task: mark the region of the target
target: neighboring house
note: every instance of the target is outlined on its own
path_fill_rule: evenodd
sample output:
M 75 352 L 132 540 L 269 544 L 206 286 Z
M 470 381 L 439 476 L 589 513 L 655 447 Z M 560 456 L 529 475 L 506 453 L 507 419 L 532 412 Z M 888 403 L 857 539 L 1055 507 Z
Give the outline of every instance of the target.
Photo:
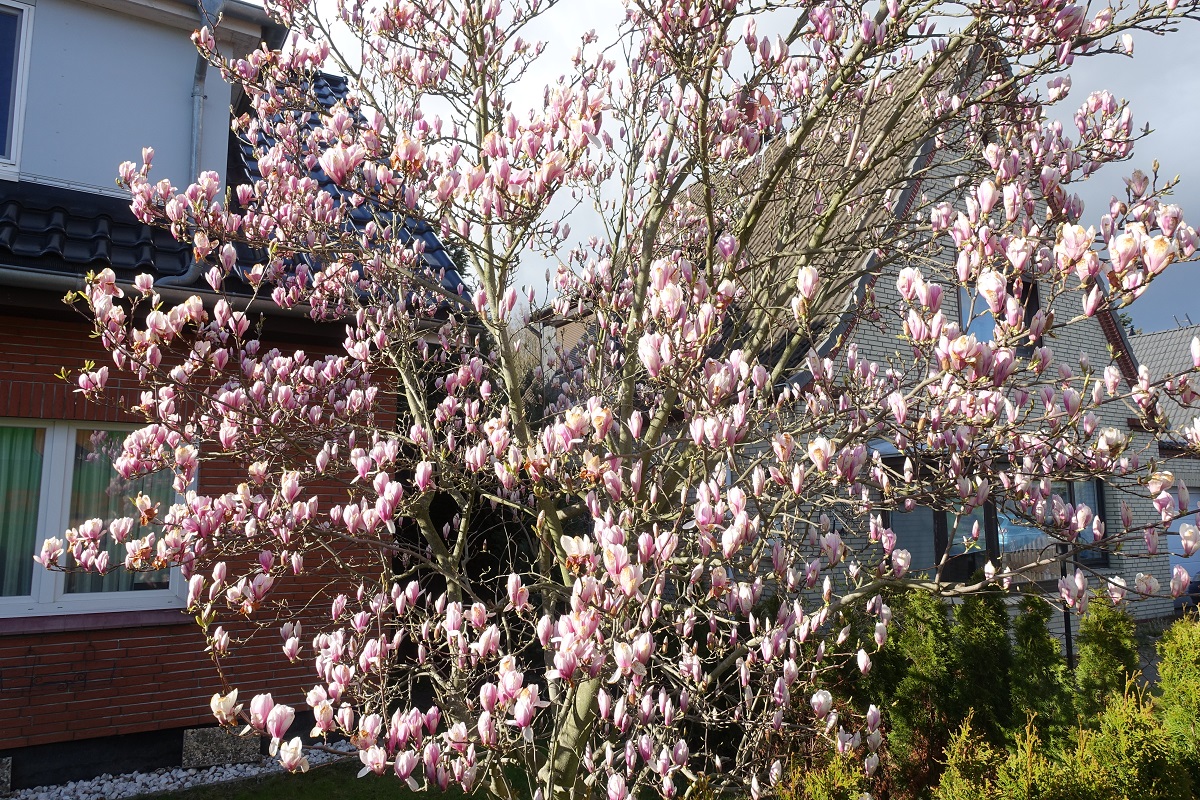
M 937 202 L 950 202 L 956 212 L 966 206 L 957 182 L 972 155 L 969 145 L 948 134 L 938 147 L 917 137 L 913 125 L 904 122 L 918 111 L 903 112 L 895 130 L 880 133 L 881 123 L 903 100 L 905 83 L 915 76 L 900 74 L 895 93 L 863 101 L 861 107 L 848 100 L 839 111 L 861 126 L 861 140 L 882 136 L 887 152 L 902 154 L 885 161 L 860 185 L 853 211 L 835 219 L 824 243 L 806 254 L 831 291 L 815 297 L 807 330 L 798 329 L 789 310 L 771 295 L 779 279 L 764 281 L 761 293 L 753 270 L 745 277 L 750 306 L 780 308 L 776 318 L 754 330 L 740 330 L 740 314 L 732 313 L 711 352 L 714 357 L 733 349 L 752 349 L 769 369 L 783 361 L 782 377 L 790 386 L 803 391 L 812 379 L 806 365 L 809 356 L 831 359 L 835 370 L 844 369 L 848 347 L 856 347 L 858 361 L 900 368 L 911 360 L 896 309 L 905 307 L 895 282 L 906 262 L 881 260 L 875 245 L 884 230 L 902 231 L 920 219 L 928 231 L 928 213 Z M 949 545 L 953 556 L 943 573 L 944 580 L 965 580 L 989 561 L 1020 568 L 1057 555 L 1053 539 L 1003 512 L 1003 504 L 990 502 L 953 525 L 950 515 L 925 508 L 885 515 L 885 523 L 897 533 L 899 547 L 911 551 L 913 570 L 931 570 Z M 761 214 L 763 220 L 748 244 L 749 257 L 777 275 L 796 275 L 796 253 L 806 248 L 817 217 L 813 187 L 827 176 L 836 177 L 849 157 L 825 140 L 820 155 L 803 158 L 790 170 Z M 1054 359 L 1078 372 L 1083 355 L 1098 374 L 1114 363 L 1128 386 L 1137 381 L 1137 365 L 1116 315 L 1107 311 L 1053 332 Z M 1113 549 L 1090 542 L 1090 533 L 1065 558 L 1069 572 L 1082 565 L 1094 573 L 1092 589 L 1103 590 L 1103 578 L 1122 577 L 1132 592 L 1138 572 L 1155 575 L 1165 593 L 1171 572 L 1165 550 L 1151 556 L 1140 537 Z M 1097 480 L 1058 485 L 1054 491 L 1068 504 L 1086 503 L 1114 530 L 1120 527 L 1121 500 L 1131 504 L 1136 530 L 1159 519 L 1145 492 Z M 757 193 L 761 174 L 771 163 L 779 143 L 774 143 L 711 187 L 714 206 L 738 209 Z M 590 311 L 581 301 L 570 316 L 557 320 L 547 311 L 533 317 L 543 325 L 544 351 L 573 350 L 581 361 L 589 342 Z M 992 339 L 992 319 L 973 292 L 949 290 L 942 298 L 942 314 L 982 341 Z M 1112 426 L 1132 437 L 1131 451 L 1145 455 L 1152 438 L 1127 406 L 1112 402 L 1099 411 L 1099 427 Z M 960 66 L 939 78 L 942 86 L 979 78 L 987 70 L 1000 70 L 984 46 L 971 51 Z M 1051 297 L 1050 287 L 1027 274 L 1022 295 L 1027 321 L 1038 311 L 1041 298 Z M 1170 598 L 1154 597 L 1131 604 L 1131 612 L 1141 620 L 1170 614 Z M 1054 597 L 1063 564 L 1060 560 L 1027 574 Z M 947 283 L 953 273 L 954 254 L 944 250 L 918 265 L 937 269 L 936 281 Z M 1069 290 L 1056 299 L 1055 316 L 1063 321 L 1079 315 L 1080 295 Z M 881 440 L 873 445 L 883 460 L 899 468 L 903 455 Z M 960 543 L 979 522 L 979 546 L 968 550 Z M 705 205 L 698 185 L 684 194 L 697 207 Z M 570 368 L 565 374 L 551 377 L 551 388 L 574 379 Z M 1018 348 L 1018 356 L 1030 356 L 1033 346 Z M 556 387 L 546 401 L 556 402 Z
M 965 580 L 988 563 L 1018 568 L 1055 555 L 1054 540 L 1003 511 L 1002 504 L 990 502 L 954 523 L 951 515 L 924 508 L 886 515 L 885 522 L 897 535 L 897 545 L 912 552 L 912 569 L 932 569 L 949 545 L 952 557 L 942 573 L 947 580 Z M 904 307 L 895 281 L 906 262 L 872 263 L 875 254 L 866 254 L 868 269 L 846 292 L 825 298 L 822 321 L 800 354 L 792 355 L 789 363 L 798 365 L 791 383 L 802 388 L 810 379 L 800 357 L 810 353 L 832 359 L 836 370 L 844 367 L 847 348 L 855 345 L 859 361 L 873 361 L 881 365 L 905 363 L 908 357 L 899 315 L 877 312 Z M 956 211 L 964 209 L 964 198 L 956 186 L 963 158 L 971 155 L 949 137 L 939 149 L 922 142 L 905 168 L 909 177 L 892 185 L 878 212 L 859 226 L 903 223 L 920 213 L 925 220 L 934 202 L 949 201 Z M 1077 372 L 1084 357 L 1098 376 L 1108 364 L 1115 364 L 1127 385 L 1137 382 L 1137 364 L 1116 313 L 1106 311 L 1054 331 L 1050 342 L 1056 361 Z M 1171 573 L 1165 551 L 1151 556 L 1140 537 L 1113 549 L 1092 543 L 1087 531 L 1067 556 L 1067 570 L 1082 566 L 1093 572 L 1092 589 L 1104 590 L 1103 578 L 1121 576 L 1132 592 L 1138 572 L 1155 575 L 1165 593 Z M 1112 529 L 1119 528 L 1122 499 L 1132 507 L 1135 528 L 1159 519 L 1144 490 L 1098 480 L 1056 485 L 1053 491 L 1069 504 L 1087 503 Z M 983 341 L 992 339 L 994 325 L 989 311 L 973 290 L 948 291 L 944 294 L 941 309 L 946 318 Z M 1126 404 L 1110 403 L 1097 412 L 1099 427 L 1112 426 L 1132 437 L 1132 452 L 1145 453 L 1151 437 Z M 1027 323 L 1051 294 L 1050 287 L 1031 273 L 1022 277 L 1024 314 Z M 1139 619 L 1157 618 L 1171 613 L 1171 599 L 1156 597 L 1131 604 L 1131 612 Z M 1059 295 L 1052 310 L 1060 321 L 1076 317 L 1082 297 L 1073 289 Z M 1058 562 L 1025 574 L 1054 595 L 1063 564 Z M 953 252 L 933 257 L 941 263 L 940 281 L 953 274 Z M 893 458 L 897 467 L 902 456 L 882 440 L 876 448 L 885 462 Z M 968 550 L 961 543 L 979 523 L 979 547 Z M 977 74 L 982 68 L 973 57 L 963 74 Z M 1017 347 L 1018 356 L 1029 357 L 1034 347 Z
M 1130 337 L 1130 343 L 1139 366 L 1145 366 L 1152 380 L 1180 375 L 1194 369 L 1190 347 L 1193 339 L 1200 336 L 1200 325 L 1190 325 L 1162 331 L 1138 334 Z M 1167 432 L 1160 443 L 1158 453 L 1166 468 L 1189 490 L 1193 510 L 1200 499 L 1200 459 L 1186 455 L 1180 446 L 1186 441 L 1182 432 L 1186 428 L 1191 428 L 1200 414 L 1200 406 L 1186 407 L 1172 399 L 1159 396 L 1159 406 Z M 1200 552 L 1185 559 L 1182 555 L 1179 533 L 1180 526 L 1188 522 L 1195 524 L 1197 520 L 1180 518 L 1171 524 L 1166 543 L 1172 569 L 1181 564 L 1193 578 L 1192 593 L 1197 591 L 1196 581 L 1200 579 Z M 1184 605 L 1186 599 L 1182 597 L 1175 602 L 1177 607 Z M 1193 594 L 1189 603 L 1194 605 L 1200 598 Z M 1176 488 L 1172 492 L 1178 502 L 1180 493 Z
M 220 687 L 216 672 L 203 656 L 204 640 L 194 620 L 181 612 L 186 589 L 177 570 L 133 575 L 118 571 L 102 577 L 48 573 L 31 560 L 43 540 L 89 517 L 114 517 L 124 499 L 140 490 L 168 504 L 175 499 L 169 482 L 151 476 L 137 485 L 118 485 L 103 453 L 117 440 L 96 435 L 128 431 L 138 422 L 117 408 L 138 395 L 129 379 L 113 378 L 106 405 L 88 403 L 58 373 L 111 358 L 92 338 L 88 321 L 61 301 L 90 272 L 110 267 L 125 286 L 140 272 L 151 272 L 165 301 L 177 302 L 192 294 L 214 301 L 193 263 L 191 249 L 133 219 L 127 194 L 114 185 L 119 163 L 140 160 L 143 145 L 156 147 L 153 177 L 185 187 L 200 170 L 213 170 L 235 183 L 258 176 L 252 149 L 230 136 L 230 109 L 242 102 L 216 70 L 199 60 L 188 34 L 205 22 L 193 3 L 160 0 L 0 0 L 0 704 L 6 723 L 0 737 L 0 777 L 8 761 L 15 788 L 135 769 L 180 765 L 184 729 L 213 723 L 206 699 Z M 208 14 L 224 14 L 214 33 L 224 54 L 244 54 L 264 42 L 278 45 L 284 33 L 256 5 L 230 0 Z M 341 351 L 344 326 L 316 326 L 299 313 L 284 313 L 264 302 L 255 309 L 270 315 L 265 346 L 317 354 Z M 244 650 L 231 678 L 246 692 L 303 684 L 310 668 L 281 661 L 273 635 Z M 425 239 L 424 261 L 452 289 L 460 280 L 429 227 L 409 224 L 405 233 Z M 202 468 L 198 487 L 203 493 L 229 490 L 234 477 L 215 464 Z M 316 94 L 330 105 L 347 91 L 344 80 L 320 75 Z

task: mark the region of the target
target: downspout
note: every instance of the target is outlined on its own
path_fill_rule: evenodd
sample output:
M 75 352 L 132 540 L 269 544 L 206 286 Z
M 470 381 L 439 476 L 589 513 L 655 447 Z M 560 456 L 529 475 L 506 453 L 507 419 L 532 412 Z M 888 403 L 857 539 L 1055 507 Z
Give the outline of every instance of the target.
M 198 53 L 196 63 L 191 96 L 192 100 L 192 118 L 190 144 L 189 172 L 186 178 L 189 183 L 198 176 L 201 156 L 205 91 L 205 86 L 209 65 L 205 56 Z M 164 286 L 185 286 L 197 282 L 204 264 L 193 258 L 187 270 L 180 275 L 161 277 L 155 283 Z M 205 26 L 218 20 L 224 6 L 224 0 L 197 0 L 200 26 Z

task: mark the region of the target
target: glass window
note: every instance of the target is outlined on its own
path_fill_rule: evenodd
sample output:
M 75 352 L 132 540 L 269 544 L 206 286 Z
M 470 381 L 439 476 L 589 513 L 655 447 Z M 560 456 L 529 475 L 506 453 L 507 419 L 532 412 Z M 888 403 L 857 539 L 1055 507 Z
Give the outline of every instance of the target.
M 65 556 L 68 572 L 47 570 L 33 561 L 46 538 L 63 538 L 63 532 L 92 518 L 107 522 L 123 516 L 135 520 L 126 542 L 142 539 L 158 531 L 158 525 L 147 518 L 145 526 L 133 501 L 140 493 L 152 501 L 160 518 L 177 499 L 172 472 L 168 470 L 124 481 L 112 465 L 123 444 L 125 430 L 98 430 L 64 421 L 23 424 L 18 420 L 0 421 L 0 617 L 181 608 L 185 587 L 178 570 L 125 571 L 127 545 L 105 538 L 110 565 L 105 574 L 70 570 L 75 566 L 70 554 Z
M 985 300 L 973 288 L 959 287 L 958 291 L 959 305 L 959 322 L 962 333 L 974 335 L 979 342 L 992 341 L 995 337 L 995 320 Z M 1021 279 L 1013 282 L 1009 287 L 1009 293 L 1018 296 L 1024 309 L 1024 324 L 1028 327 L 1039 308 L 1038 288 L 1036 282 L 1031 279 Z M 1029 358 L 1035 346 L 1026 340 L 1015 344 L 1018 356 Z
M 31 594 L 34 564 L 32 559 L 41 543 L 37 541 L 40 497 L 46 434 L 45 429 L 33 427 L 0 427 L 0 597 L 26 596 Z
M 1179 531 L 1183 524 L 1197 524 L 1196 513 L 1176 519 L 1170 525 L 1164 546 L 1170 554 L 1169 561 L 1172 572 L 1177 565 L 1182 566 L 1194 580 L 1200 578 L 1200 552 L 1195 553 L 1191 556 L 1186 558 L 1182 556 L 1182 545 Z M 1200 490 L 1189 487 L 1189 493 L 1193 499 L 1200 495 Z M 1195 510 L 1197 500 L 1190 500 L 1190 510 Z M 1176 599 L 1176 606 L 1183 604 L 1185 598 Z M 1172 489 L 1171 493 L 1178 500 L 1178 490 Z
M 13 150 L 20 53 L 21 25 L 23 12 L 10 6 L 0 6 L 0 157 L 9 160 L 14 158 Z
M 910 512 L 891 512 L 890 527 L 897 537 L 896 548 L 908 550 L 912 555 L 910 571 L 917 573 L 932 570 L 936 565 L 939 556 L 936 551 L 935 522 L 933 510 L 925 507 L 919 507 Z
M 1049 544 L 1050 538 L 1040 528 L 1028 524 L 1023 520 L 1002 510 L 997 510 L 998 543 L 1000 550 L 1005 553 L 1011 553 L 1030 550 L 1040 551 Z
M 959 286 L 960 327 L 963 334 L 973 334 L 979 342 L 990 342 L 994 338 L 995 321 L 984 299 L 978 296 L 976 292 L 969 288 Z
M 75 432 L 69 526 L 75 527 L 92 518 L 99 518 L 107 522 L 115 518 L 128 516 L 138 520 L 139 516 L 132 501 L 142 493 L 158 504 L 161 514 L 174 501 L 173 474 L 166 471 L 128 481 L 123 480 L 113 467 L 113 460 L 119 454 L 124 435 L 123 431 L 96 431 L 80 429 Z M 71 572 L 66 575 L 66 593 L 127 591 L 168 588 L 169 569 L 150 572 L 129 572 L 122 568 L 126 555 L 126 547 L 109 539 L 108 550 L 112 569 L 104 575 L 88 572 Z M 131 531 L 128 542 L 144 537 L 153 530 L 137 522 Z
M 958 512 L 956 528 L 950 533 L 950 555 L 957 555 L 965 552 L 982 550 L 986 548 L 987 540 L 987 517 L 984 507 L 972 509 L 969 513 Z M 948 531 L 956 518 L 955 512 L 946 512 L 946 524 Z M 974 538 L 975 526 L 978 522 L 978 539 Z
M 1103 518 L 1102 497 L 1098 479 L 1093 481 L 1057 482 L 1053 484 L 1053 493 L 1074 507 L 1085 504 L 1092 512 L 1094 517 Z M 1078 541 L 1081 546 L 1076 549 L 1075 556 L 1076 561 L 1086 563 L 1095 567 L 1108 565 L 1108 551 L 1102 547 L 1089 547 L 1095 542 L 1093 526 L 1089 525 L 1080 532 Z

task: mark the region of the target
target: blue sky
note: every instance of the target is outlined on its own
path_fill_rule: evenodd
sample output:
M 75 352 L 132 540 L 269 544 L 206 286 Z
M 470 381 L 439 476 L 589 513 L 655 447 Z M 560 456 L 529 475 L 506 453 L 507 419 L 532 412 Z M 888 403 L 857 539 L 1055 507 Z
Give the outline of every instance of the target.
M 1135 37 L 1134 58 L 1109 57 L 1078 60 L 1072 72 L 1072 98 L 1082 101 L 1090 91 L 1104 88 L 1131 101 L 1136 128 L 1148 122 L 1154 132 L 1138 144 L 1131 164 L 1113 166 L 1097 174 L 1087 187 L 1078 190 L 1086 202 L 1085 219 L 1098 219 L 1112 194 L 1123 191 L 1122 176 L 1139 167 L 1149 175 L 1152 160 L 1160 160 L 1160 177 L 1181 176 L 1175 200 L 1192 226 L 1200 229 L 1200 25 L 1192 24 L 1169 36 L 1158 37 L 1142 34 Z M 1186 325 L 1185 315 L 1200 324 L 1200 263 L 1172 265 L 1129 309 L 1135 325 L 1148 332 L 1175 327 L 1175 316 Z
M 1138 167 L 1149 174 L 1154 158 L 1160 160 L 1160 176 L 1182 178 L 1173 200 L 1183 208 L 1185 220 L 1200 229 L 1200 24 L 1188 24 L 1176 33 L 1164 37 L 1136 34 L 1133 58 L 1114 56 L 1077 59 L 1071 71 L 1073 89 L 1062 110 L 1069 130 L 1075 130 L 1069 117 L 1091 91 L 1106 89 L 1131 103 L 1137 129 L 1148 123 L 1154 131 L 1137 145 L 1132 162 L 1111 166 L 1075 188 L 1085 200 L 1085 224 L 1097 224 L 1112 194 L 1124 194 L 1123 177 Z M 581 31 L 593 26 L 605 41 L 622 15 L 620 0 L 595 0 L 585 3 L 568 0 L 541 19 L 531 34 L 548 42 L 542 61 L 550 68 L 535 78 L 546 81 L 565 66 Z M 1166 271 L 1129 310 L 1137 326 L 1148 332 L 1175 327 L 1174 317 L 1186 324 L 1185 315 L 1200 324 L 1200 263 L 1175 265 Z M 521 269 L 541 292 L 544 261 Z M 573 224 L 579 234 L 589 228 L 585 215 L 577 214 Z

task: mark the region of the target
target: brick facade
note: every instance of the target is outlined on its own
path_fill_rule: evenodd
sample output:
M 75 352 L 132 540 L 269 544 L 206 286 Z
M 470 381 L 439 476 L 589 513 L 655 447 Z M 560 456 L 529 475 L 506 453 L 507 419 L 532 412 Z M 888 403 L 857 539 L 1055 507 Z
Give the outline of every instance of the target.
M 194 620 L 181 611 L 163 610 L 0 619 L 0 708 L 7 723 L 0 735 L 0 751 L 36 745 L 212 723 L 207 699 L 221 687 L 215 668 L 204 653 L 205 641 Z M 109 357 L 89 335 L 90 327 L 71 310 L 40 297 L 0 295 L 0 418 L 131 422 L 113 408 L 87 402 L 56 376 L 63 367 L 78 368 L 86 359 L 105 364 Z M 230 679 L 248 699 L 253 693 L 276 689 L 276 700 L 303 707 L 302 686 L 310 680 L 311 663 L 289 664 L 281 654 L 279 633 L 272 627 L 257 632 L 252 642 L 237 649 L 235 659 L 223 662 Z M 199 475 L 201 493 L 226 491 L 233 476 L 206 462 Z M 310 340 L 301 344 L 309 353 L 318 350 Z M 132 392 L 134 387 L 113 382 L 120 391 Z M 295 695 L 280 695 L 280 686 L 293 690 Z M 304 584 L 292 588 L 299 599 Z M 225 623 L 234 636 L 240 632 Z

